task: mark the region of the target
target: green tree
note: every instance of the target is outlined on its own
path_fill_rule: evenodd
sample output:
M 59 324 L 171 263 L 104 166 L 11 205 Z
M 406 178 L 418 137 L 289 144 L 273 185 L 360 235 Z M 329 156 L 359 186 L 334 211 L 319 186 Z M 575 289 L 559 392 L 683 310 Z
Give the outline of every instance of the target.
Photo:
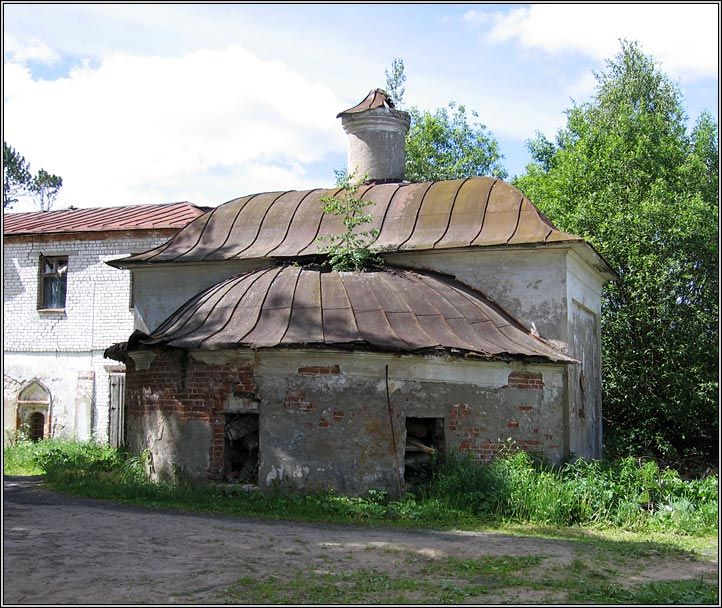
M 11 146 L 4 142 L 3 149 L 3 171 L 4 175 L 3 198 L 3 209 L 10 209 L 22 196 L 31 196 L 42 211 L 50 211 L 62 185 L 62 177 L 46 172 L 42 167 L 34 176 L 26 159 Z
M 497 141 L 484 125 L 478 122 L 478 114 L 472 110 L 469 114 L 464 106 L 451 101 L 446 108 L 439 108 L 433 113 L 414 107 L 410 108 L 411 124 L 406 143 L 406 179 L 413 181 L 443 180 L 484 175 L 492 175 L 503 179 L 508 175 L 501 164 L 502 157 Z
M 442 180 L 487 175 L 504 178 L 508 175 L 500 162 L 503 158 L 497 141 L 484 125 L 479 122 L 477 111 L 467 112 L 466 107 L 451 101 L 446 108 L 439 108 L 433 112 L 422 110 L 415 106 L 409 108 L 411 123 L 405 146 L 406 155 L 405 176 L 410 181 L 421 181 Z M 404 85 L 406 80 L 404 60 L 394 57 L 390 71 L 385 69 L 387 92 L 397 108 L 403 103 Z
M 622 42 L 621 51 L 597 77 L 597 88 L 591 102 L 572 106 L 554 144 L 539 134 L 529 145 L 534 160 L 515 184 L 561 228 L 587 238 L 618 274 L 619 280 L 605 287 L 602 319 L 604 409 L 607 445 L 628 453 L 646 450 L 671 459 L 714 458 L 717 443 L 718 261 L 717 126 L 708 113 L 703 114 L 689 134 L 679 89 L 634 42 Z
M 17 202 L 18 198 L 29 193 L 29 186 L 32 180 L 32 176 L 29 169 L 29 166 L 24 157 L 18 153 L 15 149 L 4 142 L 3 155 L 3 170 L 4 176 L 3 199 L 3 208 L 11 208 L 13 204 Z

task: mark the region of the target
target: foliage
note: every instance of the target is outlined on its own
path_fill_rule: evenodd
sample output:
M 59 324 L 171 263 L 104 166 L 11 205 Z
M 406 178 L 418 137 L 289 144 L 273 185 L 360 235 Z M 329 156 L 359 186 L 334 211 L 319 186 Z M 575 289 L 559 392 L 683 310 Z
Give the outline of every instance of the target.
M 337 181 L 341 191 L 333 196 L 328 195 L 321 197 L 321 201 L 324 205 L 324 212 L 338 216 L 341 220 L 345 230 L 339 235 L 323 235 L 318 237 L 319 243 L 324 243 L 323 252 L 328 254 L 331 267 L 336 271 L 358 271 L 383 266 L 383 260 L 370 248 L 370 244 L 378 235 L 378 230 L 360 230 L 359 228 L 371 221 L 371 216 L 364 212 L 365 207 L 374 203 L 357 196 L 361 184 L 368 180 L 366 175 L 359 181 L 354 180 L 354 175 L 350 176 L 343 172 L 337 172 Z
M 464 105 L 458 105 L 452 100 L 446 108 L 439 108 L 433 113 L 413 107 L 410 109 L 411 125 L 406 142 L 406 179 L 413 181 L 445 180 L 484 175 L 492 175 L 503 179 L 507 174 L 501 164 L 502 156 L 499 149 L 498 143 L 485 126 L 477 121 L 478 115 L 474 110 L 468 113 Z
M 424 500 L 435 499 L 444 500 L 450 508 L 480 516 L 502 517 L 511 521 L 567 526 L 578 525 L 616 527 L 627 530 L 671 530 L 685 534 L 697 534 L 715 529 L 717 519 L 717 501 L 718 479 L 711 476 L 701 480 L 684 481 L 671 469 L 660 470 L 655 462 L 626 458 L 613 463 L 578 459 L 555 469 L 535 462 L 527 452 L 515 452 L 486 465 L 460 454 L 450 454 L 437 470 L 428 486 L 420 491 Z
M 249 492 L 236 485 L 214 485 L 185 479 L 177 483 L 151 483 L 146 475 L 148 455 L 133 456 L 101 444 L 58 440 L 45 440 L 35 443 L 24 441 L 4 449 L 5 467 L 19 460 L 17 455 L 33 446 L 35 460 L 51 484 L 62 490 L 103 498 L 160 506 L 272 518 L 441 527 L 474 528 L 482 523 L 500 520 L 562 526 L 592 526 L 641 531 L 660 531 L 691 535 L 709 534 L 717 530 L 717 477 L 686 481 L 671 469 L 662 470 L 652 461 L 645 462 L 629 458 L 613 463 L 579 460 L 554 468 L 533 460 L 529 454 L 511 450 L 491 463 L 481 463 L 468 455 L 450 453 L 436 466 L 429 482 L 395 500 L 383 491 L 371 490 L 364 496 L 351 497 L 336 494 L 332 491 L 303 494 L 279 487 L 263 492 Z
M 30 172 L 30 167 L 25 158 L 4 141 L 3 156 L 4 183 L 3 192 L 3 209 L 10 208 L 23 196 L 31 196 L 37 203 L 41 211 L 47 211 L 51 209 L 62 185 L 62 177 L 49 173 L 41 168 L 35 176 Z
M 33 179 L 30 188 L 31 195 L 41 211 L 48 211 L 52 208 L 62 186 L 62 178 L 54 174 L 50 174 L 41 168 Z
M 634 43 L 622 42 L 621 51 L 597 77 L 597 91 L 590 102 L 572 107 L 567 113 L 567 123 L 552 142 L 539 134 L 528 146 L 535 160 L 516 184 L 559 228 L 582 236 L 594 246 L 620 278 L 605 288 L 603 303 L 603 387 L 607 445 L 610 456 L 648 452 L 673 462 L 698 458 L 714 460 L 717 446 L 718 278 L 717 126 L 708 113 L 701 115 L 688 135 L 679 90 Z
M 406 80 L 404 60 L 401 58 L 393 58 L 391 66 L 391 71 L 385 69 L 386 85 L 386 91 L 397 109 L 402 107 L 405 90 L 404 84 Z
M 28 193 L 28 189 L 32 179 L 28 163 L 23 156 L 18 153 L 15 149 L 4 142 L 3 151 L 3 166 L 4 176 L 3 199 L 3 208 L 11 208 L 18 198 Z
M 119 452 L 106 445 L 93 442 L 81 442 L 64 439 L 47 439 L 33 442 L 21 433 L 13 437 L 6 437 L 3 451 L 4 473 L 15 475 L 35 475 L 44 473 L 50 476 L 77 475 L 114 470 L 122 465 L 123 457 Z

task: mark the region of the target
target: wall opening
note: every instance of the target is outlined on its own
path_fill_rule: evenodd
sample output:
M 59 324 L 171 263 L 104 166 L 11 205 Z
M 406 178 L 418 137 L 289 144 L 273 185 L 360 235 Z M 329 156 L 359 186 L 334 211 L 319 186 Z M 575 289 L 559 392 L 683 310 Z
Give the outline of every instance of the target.
M 28 432 L 30 440 L 37 441 L 44 439 L 45 416 L 40 412 L 32 412 L 28 419 L 28 425 L 29 427 Z
M 245 413 L 241 414 L 225 414 L 224 443 L 224 475 L 226 480 L 246 484 L 258 484 L 259 464 L 259 417 L 257 413 Z
M 431 475 L 433 463 L 445 452 L 444 427 L 444 418 L 406 418 L 406 436 L 404 466 L 404 480 L 408 485 L 424 481 Z
M 49 391 L 37 380 L 33 380 L 21 390 L 16 399 L 16 429 L 24 433 L 31 439 L 37 441 L 51 436 L 50 422 L 51 414 L 51 400 Z

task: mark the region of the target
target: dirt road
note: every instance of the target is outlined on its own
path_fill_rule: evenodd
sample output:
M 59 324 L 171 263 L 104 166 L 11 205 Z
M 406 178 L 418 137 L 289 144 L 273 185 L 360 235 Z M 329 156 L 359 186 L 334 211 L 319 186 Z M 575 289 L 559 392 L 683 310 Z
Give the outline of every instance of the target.
M 454 558 L 479 558 L 485 556 L 538 556 L 549 571 L 564 572 L 591 551 L 589 543 L 508 536 L 499 534 L 402 530 L 298 523 L 271 522 L 160 511 L 65 496 L 43 489 L 38 479 L 4 477 L 4 604 L 55 603 L 199 603 L 244 602 L 242 593 L 230 596 L 228 590 L 242 578 L 247 582 L 256 580 L 309 581 L 323 573 L 405 573 L 414 578 L 438 575 L 428 566 Z M 678 556 L 630 572 L 628 583 L 660 579 L 715 577 L 716 565 L 709 561 L 682 558 Z M 465 596 L 465 602 L 525 602 L 563 600 L 563 593 L 519 588 L 509 591 L 498 589 L 477 598 Z

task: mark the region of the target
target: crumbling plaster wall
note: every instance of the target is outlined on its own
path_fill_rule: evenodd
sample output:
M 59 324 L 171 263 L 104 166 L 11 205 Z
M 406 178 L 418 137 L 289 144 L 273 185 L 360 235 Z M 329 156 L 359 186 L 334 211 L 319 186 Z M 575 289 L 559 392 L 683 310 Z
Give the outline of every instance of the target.
M 516 248 L 415 252 L 384 254 L 389 263 L 447 273 L 487 295 L 529 329 L 536 332 L 579 361 L 580 365 L 569 366 L 569 385 L 567 409 L 570 429 L 570 451 L 578 456 L 600 458 L 602 450 L 601 330 L 601 301 L 604 278 L 567 244 L 540 248 L 520 247 Z
M 179 470 L 191 476 L 222 477 L 224 413 L 244 411 L 258 412 L 260 451 L 259 481 L 261 485 L 287 484 L 302 488 L 331 488 L 353 495 L 375 488 L 397 493 L 403 482 L 406 417 L 443 418 L 446 448 L 468 451 L 485 460 L 493 457 L 501 446 L 511 444 L 542 453 L 555 462 L 568 450 L 568 433 L 564 412 L 565 390 L 563 365 L 467 361 L 449 357 L 296 350 L 190 352 L 162 349 L 133 355 L 139 362 L 129 364 L 127 389 L 129 446 L 136 452 L 149 448 L 156 477 L 169 479 Z M 387 400 L 386 365 L 389 391 Z

